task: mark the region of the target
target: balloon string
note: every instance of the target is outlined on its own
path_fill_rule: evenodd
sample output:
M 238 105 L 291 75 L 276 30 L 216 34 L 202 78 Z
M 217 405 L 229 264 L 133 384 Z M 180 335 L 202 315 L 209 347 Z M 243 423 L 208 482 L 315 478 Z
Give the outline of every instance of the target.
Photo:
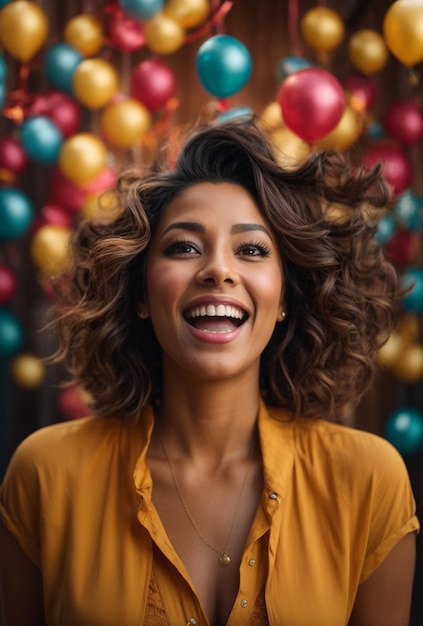
M 233 7 L 233 2 L 226 0 L 221 5 L 216 8 L 216 6 L 212 7 L 211 12 L 211 18 L 200 27 L 185 37 L 184 43 L 190 43 L 202 37 L 220 29 L 222 33 L 224 19 L 229 11 Z
M 298 26 L 299 16 L 299 11 L 298 0 L 289 0 L 288 7 L 288 36 L 290 47 L 290 51 L 295 55 L 302 56 L 302 51 L 297 26 Z

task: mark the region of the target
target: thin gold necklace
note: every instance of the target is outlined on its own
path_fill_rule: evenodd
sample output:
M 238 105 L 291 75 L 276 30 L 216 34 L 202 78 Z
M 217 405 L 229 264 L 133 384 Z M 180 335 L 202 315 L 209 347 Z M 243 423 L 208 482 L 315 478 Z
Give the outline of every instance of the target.
M 233 536 L 240 509 L 241 500 L 245 487 L 249 470 L 255 451 L 255 440 L 254 440 L 250 456 L 244 476 L 236 507 L 234 516 L 226 544 L 223 552 L 211 545 L 200 530 L 191 513 L 183 496 L 181 489 L 177 480 L 173 464 L 171 460 L 164 442 L 164 441 L 159 433 L 160 441 L 166 458 L 168 463 L 174 485 L 184 509 L 190 522 L 197 534 L 206 546 L 219 555 L 219 561 L 223 566 L 228 566 L 232 560 L 228 554 L 228 549 Z

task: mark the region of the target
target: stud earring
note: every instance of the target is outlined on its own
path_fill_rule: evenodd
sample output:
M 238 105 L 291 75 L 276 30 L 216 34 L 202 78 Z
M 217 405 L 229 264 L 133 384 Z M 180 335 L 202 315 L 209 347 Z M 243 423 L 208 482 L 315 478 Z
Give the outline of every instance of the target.
M 137 309 L 137 314 L 140 319 L 146 319 L 148 316 L 148 311 L 146 311 L 143 307 L 142 309 L 142 305 L 139 305 Z
M 286 317 L 286 312 L 284 311 L 280 311 L 279 317 L 279 321 L 283 321 Z
M 139 310 L 141 311 L 138 311 L 137 315 L 142 319 L 144 319 L 146 315 L 144 311 L 143 310 Z

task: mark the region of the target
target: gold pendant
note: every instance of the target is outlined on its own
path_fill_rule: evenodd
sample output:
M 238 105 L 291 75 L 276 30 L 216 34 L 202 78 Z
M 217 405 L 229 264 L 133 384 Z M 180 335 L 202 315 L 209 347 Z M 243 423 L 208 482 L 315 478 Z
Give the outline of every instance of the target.
M 229 556 L 225 553 L 219 558 L 220 563 L 225 566 L 229 565 L 231 560 Z

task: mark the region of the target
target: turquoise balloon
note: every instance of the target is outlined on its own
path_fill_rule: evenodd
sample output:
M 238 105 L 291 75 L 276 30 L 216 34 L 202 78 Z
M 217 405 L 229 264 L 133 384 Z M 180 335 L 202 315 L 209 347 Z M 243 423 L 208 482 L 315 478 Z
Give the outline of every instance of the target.
M 248 116 L 253 114 L 253 110 L 249 107 L 244 105 L 239 105 L 241 106 L 233 107 L 223 112 L 218 115 L 216 119 L 217 122 L 223 122 L 244 116 Z
M 394 209 L 395 215 L 396 215 L 400 224 L 404 227 L 410 230 L 416 231 L 420 230 L 423 226 L 422 212 L 423 206 L 423 199 L 415 194 L 414 194 L 412 190 L 407 190 L 398 197 Z
M 10 0 L 0 0 L 0 8 L 4 7 L 5 5 L 9 3 Z
M 0 109 L 3 109 L 5 105 L 6 100 L 6 96 L 7 92 L 6 86 L 4 82 L 0 82 Z
M 8 357 L 14 354 L 20 350 L 22 344 L 23 334 L 22 328 L 20 323 L 13 313 L 6 309 L 0 309 L 0 357 Z
M 225 98 L 234 94 L 244 87 L 252 74 L 252 62 L 250 53 L 243 43 L 234 37 L 227 35 L 215 35 L 205 41 L 200 47 L 196 56 L 196 71 L 201 84 L 212 95 L 219 98 Z
M 10 187 L 4 187 L 0 189 L 0 240 L 8 241 L 12 241 L 23 235 L 29 228 L 32 222 L 34 215 L 34 208 L 29 198 L 25 193 L 18 189 Z
M 119 0 L 119 5 L 123 12 L 134 19 L 142 20 L 146 20 L 152 17 L 164 8 L 164 0 Z
M 80 53 L 71 46 L 66 43 L 61 42 L 51 47 L 44 56 L 43 64 L 46 77 L 50 84 L 59 90 L 67 93 L 73 96 L 73 85 L 72 87 L 73 76 L 78 66 L 84 58 Z
M 379 243 L 383 244 L 389 242 L 393 236 L 395 232 L 396 227 L 396 223 L 394 218 L 391 214 L 387 214 L 382 216 L 377 225 L 376 238 Z
M 314 66 L 309 61 L 302 57 L 296 56 L 289 56 L 281 59 L 278 64 L 276 70 L 278 80 L 282 81 L 290 75 L 300 70 Z
M 61 132 L 55 123 L 46 116 L 35 116 L 29 118 L 23 123 L 21 133 L 21 139 L 23 147 L 29 158 L 35 162 L 47 164 L 56 162 L 63 142 L 63 137 Z
M 0 55 L 0 81 L 4 81 L 7 77 L 8 73 L 8 68 L 5 61 L 3 56 Z
M 367 123 L 365 131 L 368 137 L 375 140 L 383 138 L 385 133 L 384 130 L 383 126 L 380 122 L 374 121 Z
M 384 434 L 385 438 L 393 444 L 401 454 L 405 456 L 418 451 L 423 445 L 423 415 L 417 409 L 406 407 L 402 407 L 393 412 L 388 418 L 385 425 Z
M 415 313 L 419 313 L 423 312 L 423 269 L 417 268 L 408 268 L 403 274 L 401 278 L 402 286 L 407 287 L 412 286 L 411 291 L 401 298 L 401 303 L 404 309 L 408 312 Z

